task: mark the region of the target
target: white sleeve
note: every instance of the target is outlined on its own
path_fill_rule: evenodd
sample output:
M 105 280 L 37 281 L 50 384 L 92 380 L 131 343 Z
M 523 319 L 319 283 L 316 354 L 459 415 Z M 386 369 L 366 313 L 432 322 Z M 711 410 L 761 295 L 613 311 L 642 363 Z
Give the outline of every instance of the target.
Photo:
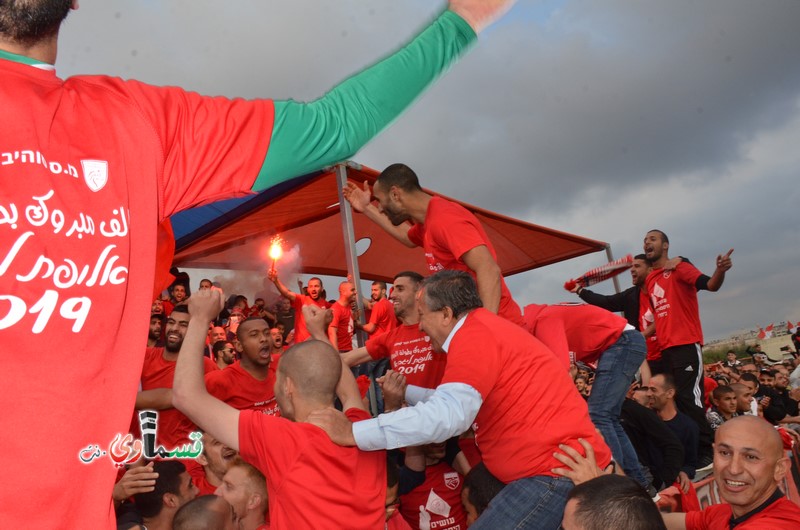
M 434 394 L 435 390 L 414 385 L 407 385 L 405 396 L 405 401 L 411 405 L 416 405 L 417 403 L 427 401 Z
M 383 414 L 371 420 L 360 421 L 353 424 L 353 435 L 359 448 L 365 450 L 391 449 L 444 441 L 467 430 L 472 424 L 482 404 L 481 394 L 469 385 L 462 383 L 447 383 L 439 386 L 427 401 L 389 413 Z

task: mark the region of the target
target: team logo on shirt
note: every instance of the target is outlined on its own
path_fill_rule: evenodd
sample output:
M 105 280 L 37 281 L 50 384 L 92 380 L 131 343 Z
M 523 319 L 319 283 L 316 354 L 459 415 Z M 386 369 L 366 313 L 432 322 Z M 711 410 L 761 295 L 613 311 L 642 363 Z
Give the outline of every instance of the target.
M 106 184 L 108 180 L 108 162 L 100 160 L 81 160 L 81 164 L 83 171 L 85 181 L 90 190 L 96 192 L 102 189 Z
M 450 489 L 456 491 L 460 484 L 460 480 L 459 476 L 457 472 L 446 472 L 444 475 L 444 481 L 446 486 Z

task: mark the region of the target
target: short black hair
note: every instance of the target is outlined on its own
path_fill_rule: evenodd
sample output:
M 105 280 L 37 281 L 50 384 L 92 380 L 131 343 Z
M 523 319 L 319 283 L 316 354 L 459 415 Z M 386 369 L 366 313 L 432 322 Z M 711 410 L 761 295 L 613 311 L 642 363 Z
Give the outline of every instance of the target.
M 631 478 L 614 474 L 609 474 L 597 477 L 574 487 L 567 496 L 568 502 L 574 499 L 577 503 L 574 513 L 575 522 L 586 530 L 604 530 L 623 527 L 627 530 L 666 530 L 666 526 L 658 509 L 646 490 Z
M 179 304 L 181 305 L 177 305 L 173 308 L 172 312 L 177 312 L 182 313 L 189 314 L 189 310 L 188 305 L 184 304 Z
M 175 460 L 154 461 L 153 471 L 159 475 L 156 481 L 154 490 L 146 493 L 138 493 L 133 496 L 135 504 L 140 514 L 144 517 L 149 518 L 157 516 L 161 511 L 163 507 L 163 495 L 167 493 L 179 494 L 180 482 L 180 475 L 186 471 L 186 467 L 182 462 Z
M 393 281 L 396 282 L 397 278 L 406 277 L 413 281 L 415 284 L 419 284 L 425 280 L 424 276 L 414 271 L 404 271 L 397 273 L 394 277 Z
M 222 497 L 212 494 L 200 496 L 185 504 L 177 511 L 173 520 L 173 530 L 212 530 L 216 528 L 221 528 L 225 523 L 225 516 L 232 517 L 232 513 L 226 514 L 212 511 L 211 507 L 214 503 L 222 501 L 229 506 L 227 502 Z
M 266 322 L 264 318 L 256 316 L 250 316 L 241 321 L 238 326 L 236 332 L 236 336 L 241 342 L 242 338 L 241 334 L 242 327 L 246 322 L 259 321 L 267 323 L 268 329 L 270 324 Z
M 408 192 L 417 191 L 422 191 L 418 178 L 415 172 L 405 164 L 399 163 L 395 163 L 384 169 L 378 177 L 375 186 L 379 185 L 382 189 L 387 191 L 392 187 L 396 187 Z
M 212 351 L 215 362 L 217 360 L 219 356 L 219 352 L 225 348 L 225 346 L 230 342 L 226 340 L 219 340 L 221 341 L 216 341 L 212 346 Z
M 658 229 L 652 229 L 647 232 L 649 233 L 654 232 L 659 233 L 664 243 L 669 243 L 669 239 L 667 235 L 662 231 Z
M 469 501 L 475 508 L 478 516 L 486 509 L 493 498 L 505 487 L 505 483 L 501 481 L 490 472 L 482 460 L 468 472 L 465 478 L 463 488 L 468 489 L 467 497 Z

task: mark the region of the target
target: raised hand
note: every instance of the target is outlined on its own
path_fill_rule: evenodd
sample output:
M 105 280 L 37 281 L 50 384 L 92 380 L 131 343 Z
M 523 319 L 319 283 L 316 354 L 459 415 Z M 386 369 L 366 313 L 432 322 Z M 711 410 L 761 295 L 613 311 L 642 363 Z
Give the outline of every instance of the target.
M 364 211 L 369 205 L 371 201 L 371 192 L 367 181 L 363 181 L 363 188 L 359 188 L 355 183 L 348 181 L 342 191 L 345 198 L 350 204 L 354 210 L 364 213 Z
M 154 471 L 152 462 L 145 466 L 135 467 L 128 469 L 120 480 L 113 488 L 112 496 L 115 501 L 120 502 L 136 494 L 149 492 L 154 490 L 158 473 Z
M 194 292 L 187 302 L 190 315 L 203 321 L 209 322 L 217 318 L 224 306 L 224 295 L 222 290 L 217 287 L 212 287 L 211 289 L 201 290 Z
M 516 0 L 450 0 L 449 5 L 449 9 L 463 18 L 473 29 L 478 34 L 495 21 L 502 17 L 514 4 Z
M 716 268 L 725 271 L 729 270 L 732 266 L 732 261 L 730 257 L 734 250 L 732 247 L 726 254 L 722 255 L 718 255 L 716 261 Z

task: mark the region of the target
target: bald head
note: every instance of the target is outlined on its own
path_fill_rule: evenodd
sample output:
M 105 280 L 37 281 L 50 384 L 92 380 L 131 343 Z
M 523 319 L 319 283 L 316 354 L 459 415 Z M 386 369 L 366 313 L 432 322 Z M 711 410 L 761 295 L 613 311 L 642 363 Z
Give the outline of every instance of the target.
M 314 340 L 309 340 L 293 346 L 284 353 L 281 359 L 278 370 L 280 374 L 291 379 L 294 383 L 298 393 L 308 400 L 328 406 L 332 404 L 335 396 L 335 390 L 341 375 L 342 365 L 340 355 L 327 343 Z
M 773 426 L 761 417 L 749 415 L 741 415 L 723 423 L 716 432 L 715 443 L 728 443 L 733 440 L 737 441 L 752 440 L 759 442 L 750 445 L 757 445 L 759 450 L 771 458 L 779 459 L 783 457 L 783 443 L 781 437 Z
M 716 432 L 714 447 L 714 474 L 721 498 L 730 505 L 734 517 L 741 517 L 759 507 L 773 495 L 789 470 L 789 462 L 783 450 L 783 444 L 777 431 L 764 419 L 756 416 L 745 415 L 736 417 L 723 423 Z

